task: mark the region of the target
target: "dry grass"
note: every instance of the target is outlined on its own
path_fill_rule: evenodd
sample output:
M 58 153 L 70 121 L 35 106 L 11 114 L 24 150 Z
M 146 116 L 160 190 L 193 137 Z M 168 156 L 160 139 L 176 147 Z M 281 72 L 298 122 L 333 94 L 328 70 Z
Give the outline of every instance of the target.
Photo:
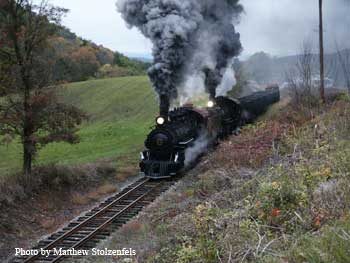
M 87 193 L 84 193 L 76 192 L 72 194 L 72 203 L 76 205 L 86 205 L 86 204 L 100 200 L 103 197 L 107 195 L 117 191 L 117 187 L 114 185 L 110 183 L 106 183 L 92 190 Z
M 286 128 L 282 126 L 277 122 L 273 121 L 261 122 L 255 125 L 248 126 L 242 130 L 240 135 L 231 137 L 229 141 L 223 143 L 213 157 L 211 161 L 216 167 L 223 167 L 227 168 L 238 167 L 242 167 L 257 168 L 262 166 L 272 155 L 278 142 L 285 131 Z
M 230 169 L 237 167 L 255 168 L 256 169 L 261 167 L 272 157 L 279 154 L 281 141 L 288 136 L 295 136 L 297 133 L 299 128 L 312 120 L 320 111 L 319 109 L 314 109 L 306 111 L 299 110 L 290 105 L 290 98 L 286 97 L 280 102 L 272 106 L 265 115 L 259 118 L 258 122 L 253 125 L 249 125 L 243 128 L 238 136 L 233 136 L 227 141 L 222 142 L 219 148 L 212 157 L 213 157 L 210 161 L 214 167 L 223 167 Z
M 57 224 L 55 219 L 53 218 L 45 218 L 40 222 L 40 226 L 45 229 L 48 230 L 52 229 L 56 224 Z
M 89 203 L 90 202 L 90 198 L 87 197 L 89 196 L 79 193 L 73 193 L 71 199 L 73 204 L 76 205 L 85 205 Z
M 101 186 L 97 188 L 97 190 L 98 194 L 103 195 L 105 195 L 113 193 L 117 191 L 118 190 L 116 186 L 110 183 L 106 183 Z
M 123 226 L 121 230 L 121 234 L 127 237 L 135 236 L 136 235 L 141 233 L 145 228 L 145 226 L 141 223 L 135 220 Z
M 122 182 L 127 180 L 131 177 L 138 175 L 139 171 L 139 170 L 136 163 L 132 165 L 124 167 L 121 167 L 117 169 L 117 177 L 116 175 L 117 180 Z
M 24 177 L 20 175 L 12 176 L 7 178 L 1 177 L 0 188 L 0 207 L 1 211 L 0 218 L 0 262 L 6 261 L 6 258 L 12 256 L 15 247 L 31 247 L 30 242 L 34 242 L 41 236 L 57 230 L 64 222 L 68 222 L 78 215 L 85 211 L 95 202 L 103 198 L 117 190 L 113 183 L 117 183 L 116 178 L 116 170 L 108 161 L 94 164 L 80 165 L 72 167 L 52 166 L 35 169 L 34 173 L 29 177 Z
M 10 205 L 17 201 L 30 198 L 31 196 L 41 192 L 59 191 L 64 192 L 68 192 L 72 189 L 79 190 L 83 190 L 92 185 L 100 187 L 101 181 L 114 180 L 116 171 L 110 164 L 104 163 L 96 163 L 98 164 L 79 165 L 70 167 L 60 166 L 49 166 L 36 168 L 30 177 L 25 177 L 21 174 L 0 178 L 0 205 Z M 112 192 L 111 186 L 106 184 L 100 190 L 99 188 L 100 194 Z

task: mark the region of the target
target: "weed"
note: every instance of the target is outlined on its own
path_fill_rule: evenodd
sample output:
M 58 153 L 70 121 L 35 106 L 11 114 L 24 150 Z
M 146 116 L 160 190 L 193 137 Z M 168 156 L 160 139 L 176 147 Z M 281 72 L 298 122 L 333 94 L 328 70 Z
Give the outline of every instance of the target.
M 115 185 L 108 183 L 106 183 L 101 186 L 97 188 L 97 191 L 99 195 L 104 195 L 113 193 L 117 191 L 117 189 Z
M 78 205 L 84 205 L 88 204 L 90 200 L 89 199 L 87 196 L 79 193 L 75 193 L 73 194 L 71 199 L 73 204 Z
M 255 203 L 252 207 L 252 215 L 256 218 L 263 224 L 276 227 L 282 227 L 288 230 L 293 226 L 291 224 L 296 216 L 297 211 L 305 207 L 307 203 L 307 196 L 306 189 L 299 185 L 287 179 L 283 179 L 280 181 L 274 181 L 270 183 L 262 183 L 259 188 L 256 196 L 254 200 Z

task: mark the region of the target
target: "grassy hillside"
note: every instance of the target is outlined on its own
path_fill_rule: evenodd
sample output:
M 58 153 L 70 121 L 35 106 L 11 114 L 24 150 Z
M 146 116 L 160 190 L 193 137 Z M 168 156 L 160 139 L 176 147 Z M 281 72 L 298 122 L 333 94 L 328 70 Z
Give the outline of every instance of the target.
M 135 163 L 138 158 L 138 152 L 142 147 L 145 136 L 154 122 L 157 106 L 154 93 L 151 88 L 147 77 L 130 77 L 106 79 L 89 81 L 70 84 L 62 90 L 62 95 L 65 101 L 79 107 L 88 113 L 89 117 L 88 122 L 84 124 L 79 132 L 82 141 L 76 145 L 70 145 L 66 143 L 58 143 L 52 144 L 41 150 L 35 165 L 44 165 L 52 163 L 65 164 L 71 164 L 92 162 L 101 159 L 108 159 L 123 164 Z M 11 173 L 19 170 L 21 166 L 21 145 L 17 143 L 13 143 L 9 145 L 4 145 L 0 144 L 0 175 Z
M 239 134 L 224 141 L 214 151 L 203 157 L 201 162 L 182 179 L 179 183 L 148 207 L 134 220 L 125 225 L 103 244 L 103 248 L 130 247 L 137 251 L 134 262 L 171 263 L 211 263 L 215 262 L 248 263 L 339 263 L 350 262 L 350 131 L 349 97 L 345 96 L 324 106 L 301 110 L 293 104 L 283 101 L 275 105 L 255 123 L 244 127 Z M 103 263 L 109 260 L 105 257 L 95 257 L 91 256 L 79 262 Z M 122 257 L 112 259 L 122 261 Z

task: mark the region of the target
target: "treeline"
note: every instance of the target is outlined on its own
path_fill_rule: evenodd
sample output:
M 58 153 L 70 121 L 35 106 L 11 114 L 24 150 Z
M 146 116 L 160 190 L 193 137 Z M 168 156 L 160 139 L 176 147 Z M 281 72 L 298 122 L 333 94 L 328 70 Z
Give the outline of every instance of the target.
M 303 50 L 301 50 L 299 55 L 282 57 L 276 57 L 264 52 L 259 52 L 254 54 L 244 61 L 235 61 L 235 70 L 240 72 L 246 79 L 255 81 L 262 85 L 274 83 L 282 83 L 287 81 L 286 76 L 290 72 L 294 71 L 298 62 L 303 56 Z M 346 49 L 333 52 L 334 53 L 325 54 L 325 76 L 333 80 L 335 85 L 343 87 L 347 85 L 348 73 L 343 71 L 345 68 L 347 72 L 350 64 L 350 49 Z M 311 49 L 310 60 L 312 75 L 318 76 L 319 72 L 319 56 L 317 52 L 313 52 L 312 47 Z
M 149 64 L 139 61 L 131 59 L 118 52 L 114 52 L 109 49 L 79 37 L 68 29 L 64 27 L 60 27 L 58 34 L 50 39 L 50 44 L 52 47 L 52 52 L 50 55 L 50 59 L 54 61 L 53 72 L 53 78 L 57 81 L 69 82 L 82 81 L 94 78 L 114 77 L 140 75 L 145 74 Z

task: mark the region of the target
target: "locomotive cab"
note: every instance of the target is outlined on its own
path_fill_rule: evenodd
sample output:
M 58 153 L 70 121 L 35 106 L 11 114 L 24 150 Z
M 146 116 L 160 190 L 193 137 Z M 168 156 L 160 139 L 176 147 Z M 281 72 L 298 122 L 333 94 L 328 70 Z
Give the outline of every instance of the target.
M 221 123 L 223 128 L 220 138 L 224 138 L 230 135 L 242 124 L 241 121 L 241 107 L 240 102 L 234 99 L 225 97 L 218 97 L 214 100 L 216 100 L 216 104 L 217 104 L 221 111 Z

